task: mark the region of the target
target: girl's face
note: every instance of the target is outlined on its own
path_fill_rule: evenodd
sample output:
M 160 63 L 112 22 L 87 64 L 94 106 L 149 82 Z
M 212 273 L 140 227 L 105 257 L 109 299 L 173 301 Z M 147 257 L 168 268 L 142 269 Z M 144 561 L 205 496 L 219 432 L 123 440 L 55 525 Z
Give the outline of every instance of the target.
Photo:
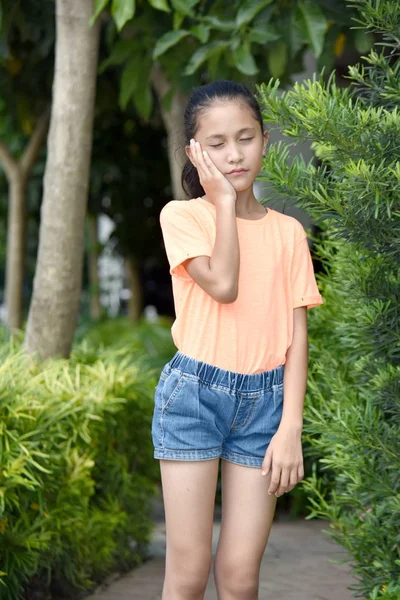
M 236 101 L 218 101 L 200 113 L 198 120 L 198 126 L 194 139 L 200 143 L 203 150 L 206 150 L 216 166 L 229 180 L 237 192 L 243 191 L 251 187 L 261 168 L 262 158 L 265 151 L 268 138 L 268 132 L 262 132 L 258 120 L 254 117 L 250 108 L 245 102 L 240 100 Z M 186 147 L 186 151 L 190 159 L 190 147 Z

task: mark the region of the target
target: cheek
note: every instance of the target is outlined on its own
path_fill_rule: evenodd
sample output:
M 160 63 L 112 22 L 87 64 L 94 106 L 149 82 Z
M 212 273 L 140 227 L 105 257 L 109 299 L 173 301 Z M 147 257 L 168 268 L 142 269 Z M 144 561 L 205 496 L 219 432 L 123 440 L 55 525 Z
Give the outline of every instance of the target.
M 261 144 L 261 146 L 257 145 L 258 146 L 253 146 L 250 151 L 248 156 L 251 163 L 254 167 L 254 168 L 259 170 L 261 168 L 263 155 L 263 148 Z

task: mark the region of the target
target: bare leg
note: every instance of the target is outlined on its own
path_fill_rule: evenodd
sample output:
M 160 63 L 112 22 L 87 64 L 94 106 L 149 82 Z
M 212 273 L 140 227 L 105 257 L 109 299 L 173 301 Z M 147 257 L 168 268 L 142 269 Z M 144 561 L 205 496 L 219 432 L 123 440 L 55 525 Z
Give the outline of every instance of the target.
M 258 596 L 260 564 L 268 539 L 276 506 L 276 495 L 268 495 L 268 488 L 271 472 L 266 477 L 261 477 L 261 469 L 243 466 L 222 460 L 222 517 L 220 537 L 214 563 L 214 574 L 219 600 L 257 600 Z
M 162 484 L 166 521 L 166 572 L 163 590 L 162 600 L 203 600 L 209 576 L 212 557 L 212 541 L 213 519 L 219 459 L 199 461 L 182 461 L 160 460 Z

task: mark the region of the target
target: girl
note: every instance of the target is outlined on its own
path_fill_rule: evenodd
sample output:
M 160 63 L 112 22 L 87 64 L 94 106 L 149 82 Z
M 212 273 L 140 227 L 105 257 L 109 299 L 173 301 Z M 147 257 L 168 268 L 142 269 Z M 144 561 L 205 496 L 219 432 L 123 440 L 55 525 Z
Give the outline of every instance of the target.
M 268 138 L 264 131 L 260 107 L 247 88 L 231 81 L 218 81 L 193 90 L 184 117 L 187 160 L 181 177 L 190 201 L 171 201 L 161 210 L 160 221 L 172 279 L 176 318 L 171 331 L 177 352 L 163 369 L 156 389 L 152 429 L 154 456 L 160 460 L 167 538 L 166 570 L 162 600 L 203 600 L 212 561 L 213 515 L 219 463 L 221 457 L 222 517 L 219 541 L 214 563 L 214 575 L 219 600 L 257 600 L 260 564 L 267 543 L 278 496 L 294 488 L 304 476 L 301 439 L 303 405 L 306 386 L 308 353 L 307 336 L 307 309 L 322 303 L 315 279 L 305 231 L 296 219 L 260 205 L 254 196 L 253 183 L 259 173 Z

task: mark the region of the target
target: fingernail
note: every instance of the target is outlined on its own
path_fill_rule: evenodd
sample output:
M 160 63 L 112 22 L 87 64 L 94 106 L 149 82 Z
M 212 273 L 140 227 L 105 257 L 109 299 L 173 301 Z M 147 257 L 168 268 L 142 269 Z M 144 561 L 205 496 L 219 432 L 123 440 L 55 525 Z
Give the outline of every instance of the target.
M 266 473 L 263 469 L 261 472 L 262 476 L 265 476 L 266 474 Z

